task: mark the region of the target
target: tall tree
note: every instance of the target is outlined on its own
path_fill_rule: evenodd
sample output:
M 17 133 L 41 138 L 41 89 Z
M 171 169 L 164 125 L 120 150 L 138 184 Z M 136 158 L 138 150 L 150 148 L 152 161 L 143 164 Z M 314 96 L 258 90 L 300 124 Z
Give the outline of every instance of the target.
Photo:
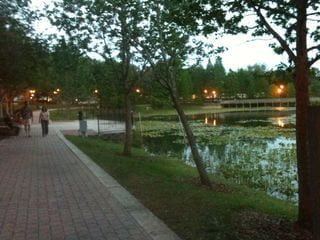
M 319 48 L 320 50 L 320 30 L 318 26 L 320 22 L 319 1 L 309 0 L 297 0 L 293 1 L 279 0 L 272 0 L 268 1 L 260 0 L 234 0 L 230 1 L 208 0 L 194 0 L 186 1 L 176 0 L 185 4 L 184 10 L 180 10 L 180 14 L 176 14 L 177 21 L 182 25 L 187 25 L 191 28 L 197 28 L 206 34 L 213 32 L 214 27 L 212 24 L 214 18 L 214 13 L 218 7 L 229 13 L 224 25 L 226 33 L 236 33 L 240 31 L 252 31 L 253 36 L 271 35 L 276 41 L 271 45 L 277 53 L 287 53 L 289 60 L 294 66 L 294 70 L 296 90 L 296 125 L 297 155 L 299 186 L 299 206 L 298 223 L 302 226 L 306 227 L 310 229 L 312 216 L 312 202 L 309 184 L 309 171 L 308 136 L 307 128 L 308 118 L 309 95 L 308 84 L 309 84 L 308 73 L 311 66 L 320 59 Z M 240 20 L 249 15 L 250 19 L 242 24 Z M 255 17 L 255 21 L 253 26 L 248 26 L 248 22 L 252 22 L 253 15 Z M 307 46 L 307 39 L 313 45 Z
M 22 23 L 10 16 L 0 16 L 0 66 L 1 64 L 0 73 L 0 103 L 6 95 L 8 102 L 12 101 L 13 97 L 20 93 L 28 87 L 35 87 L 37 83 L 35 78 L 37 70 L 41 63 L 42 56 L 47 54 L 47 48 L 39 41 L 28 36 L 29 32 L 29 29 L 25 27 Z M 0 115 L 3 113 L 0 110 Z
M 134 71 L 132 65 L 136 59 L 134 50 L 131 45 L 131 39 L 137 38 L 139 24 L 143 18 L 143 14 L 140 14 L 141 10 L 140 1 L 134 0 L 111 0 L 109 1 L 99 0 L 77 1 L 57 0 L 55 5 L 55 9 L 51 11 L 51 17 L 53 24 L 60 26 L 68 35 L 71 41 L 75 42 L 81 50 L 97 53 L 107 61 L 113 58 L 116 63 L 114 70 L 116 74 L 124 101 L 126 116 L 125 124 L 126 130 L 123 153 L 126 155 L 131 155 L 132 137 L 132 116 L 131 95 L 135 83 L 132 75 Z
M 154 76 L 157 81 L 168 93 L 181 121 L 190 146 L 194 161 L 199 174 L 201 183 L 208 186 L 211 186 L 211 184 L 198 150 L 193 132 L 189 124 L 180 102 L 180 97 L 177 84 L 178 82 L 178 76 L 188 53 L 195 49 L 188 45 L 189 39 L 189 33 L 183 29 L 178 27 L 172 20 L 170 16 L 172 7 L 176 7 L 167 1 L 159 0 L 146 2 L 145 9 L 148 9 L 149 18 L 146 22 L 145 29 L 147 29 L 143 37 L 139 41 L 135 41 L 136 45 L 141 48 L 142 54 L 149 63 L 154 72 Z
M 191 77 L 189 71 L 188 71 L 184 69 L 182 70 L 181 70 L 177 77 L 177 87 L 181 97 L 183 97 L 184 100 L 191 100 L 192 93 L 193 95 L 194 93 L 194 89 Z
M 213 81 L 213 85 L 212 87 L 221 93 L 223 91 L 223 87 L 225 80 L 226 76 L 226 72 L 222 62 L 222 58 L 221 57 L 217 57 L 215 62 L 211 69 L 210 68 L 210 72 L 212 75 Z
M 296 91 L 296 127 L 297 155 L 299 186 L 299 206 L 298 223 L 302 226 L 306 227 L 310 229 L 312 216 L 312 201 L 309 180 L 309 169 L 308 136 L 307 128 L 308 118 L 309 95 L 308 84 L 309 84 L 308 73 L 311 66 L 320 59 L 319 48 L 320 50 L 320 30 L 318 26 L 320 21 L 320 13 L 318 10 L 320 6 L 320 2 L 312 0 L 298 0 L 294 1 L 276 0 L 267 1 L 257 0 L 253 1 L 245 0 L 236 0 L 232 1 L 228 1 L 224 8 L 234 15 L 230 14 L 230 18 L 234 19 L 235 24 L 250 12 L 251 17 L 255 15 L 255 24 L 252 26 L 243 25 L 241 29 L 251 29 L 253 36 L 271 35 L 276 41 L 271 45 L 277 53 L 287 53 L 289 58 L 289 62 L 293 64 L 294 68 Z M 206 6 L 204 10 L 207 16 L 211 9 L 201 2 L 202 6 Z M 313 45 L 307 47 L 307 39 Z M 207 1 L 212 7 L 211 1 Z M 230 25 L 225 26 L 230 28 Z

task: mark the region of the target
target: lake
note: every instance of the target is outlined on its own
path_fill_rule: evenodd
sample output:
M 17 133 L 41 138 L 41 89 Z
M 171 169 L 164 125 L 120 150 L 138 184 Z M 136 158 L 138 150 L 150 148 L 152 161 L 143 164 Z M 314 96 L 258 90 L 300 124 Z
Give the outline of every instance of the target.
M 269 194 L 278 198 L 295 202 L 297 201 L 297 180 L 296 157 L 295 130 L 295 112 L 285 111 L 260 111 L 258 112 L 242 112 L 224 113 L 202 114 L 189 116 L 190 123 L 196 137 L 199 151 L 205 163 L 207 171 L 224 177 L 230 179 L 240 184 L 245 184 L 251 187 L 264 190 Z M 166 117 L 161 116 L 144 119 L 140 124 L 136 124 L 142 133 L 143 145 L 146 151 L 155 154 L 164 154 L 182 159 L 186 163 L 194 167 L 190 148 L 186 143 L 186 139 L 181 125 L 178 118 L 174 116 Z

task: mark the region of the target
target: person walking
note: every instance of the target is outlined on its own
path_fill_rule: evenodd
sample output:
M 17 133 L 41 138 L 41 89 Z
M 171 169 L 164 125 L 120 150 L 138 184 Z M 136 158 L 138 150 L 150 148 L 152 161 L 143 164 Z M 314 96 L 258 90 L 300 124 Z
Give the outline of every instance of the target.
M 25 134 L 27 137 L 31 137 L 31 125 L 33 121 L 33 114 L 32 110 L 29 106 L 29 103 L 26 101 L 25 100 L 24 105 L 21 109 L 19 113 L 21 118 L 22 118 L 22 122 L 24 126 Z
M 49 120 L 49 113 L 46 107 L 43 106 L 41 109 L 39 117 L 39 123 L 41 123 L 42 133 L 43 138 L 44 136 L 48 135 L 48 132 L 49 128 L 48 130 Z

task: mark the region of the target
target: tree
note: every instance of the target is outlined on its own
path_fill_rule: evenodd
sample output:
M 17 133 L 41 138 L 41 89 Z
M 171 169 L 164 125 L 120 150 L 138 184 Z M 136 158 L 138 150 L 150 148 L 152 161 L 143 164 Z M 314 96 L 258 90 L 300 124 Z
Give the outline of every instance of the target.
M 54 24 L 65 30 L 69 37 L 70 41 L 73 41 L 78 47 L 84 51 L 97 53 L 107 61 L 112 59 L 116 62 L 114 70 L 116 74 L 124 101 L 126 116 L 125 122 L 126 130 L 123 153 L 126 155 L 131 155 L 132 135 L 132 114 L 131 97 L 136 78 L 133 77 L 135 69 L 132 64 L 137 60 L 135 52 L 131 45 L 131 39 L 136 39 L 140 32 L 138 27 L 143 18 L 141 13 L 140 1 L 134 0 L 113 0 L 109 1 L 99 0 L 76 1 L 60 0 L 55 5 L 55 9 L 51 11 L 51 19 Z
M 294 71 L 296 91 L 296 124 L 297 154 L 299 186 L 299 206 L 298 223 L 302 226 L 306 227 L 310 229 L 312 216 L 312 202 L 309 184 L 309 173 L 308 134 L 307 130 L 309 98 L 308 83 L 309 85 L 308 73 L 312 65 L 320 59 L 319 48 L 320 50 L 320 30 L 318 26 L 320 21 L 320 13 L 318 10 L 320 6 L 320 2 L 312 0 L 298 0 L 294 1 L 278 0 L 269 0 L 271 1 L 257 0 L 252 1 L 246 0 L 234 0 L 230 1 L 208 0 L 199 0 L 181 1 L 176 1 L 184 3 L 184 9 L 179 11 L 181 14 L 176 14 L 177 22 L 182 25 L 186 25 L 205 34 L 215 32 L 215 27 L 212 23 L 216 19 L 215 12 L 220 9 L 229 13 L 223 25 L 225 32 L 230 33 L 246 32 L 250 30 L 253 36 L 271 35 L 276 41 L 271 45 L 277 53 L 287 53 L 290 62 L 294 67 Z M 253 26 L 248 26 L 248 21 L 242 24 L 241 21 L 245 16 L 250 16 L 250 21 L 255 15 L 255 21 Z M 311 46 L 307 46 L 307 38 L 309 43 L 314 44 Z
M 27 88 L 36 86 L 38 83 L 36 77 L 36 72 L 41 63 L 42 56 L 46 54 L 47 50 L 43 44 L 39 40 L 28 37 L 29 29 L 25 28 L 23 24 L 19 22 L 10 16 L 0 17 L 0 66 L 1 64 L 0 72 L 0 105 L 2 106 L 3 99 L 6 98 L 8 103 L 10 105 L 14 97 L 19 94 Z M 0 117 L 2 114 L 2 109 L 0 112 Z
M 210 78 L 212 78 L 212 87 L 217 90 L 221 93 L 223 91 L 223 87 L 225 80 L 226 76 L 226 72 L 222 62 L 222 58 L 221 57 L 217 57 L 214 65 L 213 66 L 212 64 L 210 68 L 208 64 L 207 70 L 210 75 Z
M 277 41 L 271 45 L 277 53 L 287 53 L 290 62 L 294 67 L 294 74 L 296 90 L 296 129 L 297 155 L 299 186 L 299 206 L 298 221 L 299 225 L 311 229 L 312 209 L 312 201 L 309 180 L 309 168 L 308 135 L 307 129 L 308 119 L 309 93 L 308 85 L 309 83 L 309 74 L 310 68 L 314 63 L 320 59 L 320 55 L 318 52 L 320 48 L 320 30 L 317 25 L 320 21 L 320 12 L 316 9 L 319 9 L 320 5 L 319 1 L 308 0 L 286 1 L 283 0 L 261 1 L 236 0 L 228 2 L 229 10 L 233 12 L 235 18 L 242 18 L 244 13 L 250 12 L 256 16 L 256 21 L 254 26 L 250 26 L 253 30 L 252 34 L 255 36 L 270 35 Z M 307 47 L 307 39 L 314 45 Z
M 194 93 L 194 89 L 191 77 L 189 71 L 183 69 L 178 73 L 177 80 L 177 88 L 180 95 L 184 100 L 191 100 L 192 93 L 193 95 Z
M 188 45 L 189 39 L 189 33 L 172 22 L 170 15 L 170 11 L 172 7 L 176 7 L 169 2 L 160 0 L 145 2 L 145 7 L 143 8 L 148 10 L 147 14 L 149 18 L 144 27 L 146 31 L 142 38 L 135 40 L 134 38 L 134 43 L 148 62 L 153 71 L 156 80 L 168 93 L 181 121 L 190 146 L 194 161 L 196 165 L 200 178 L 201 183 L 208 186 L 212 186 L 205 169 L 205 167 L 199 154 L 194 135 L 183 110 L 180 101 L 180 97 L 177 86 L 179 73 L 182 67 L 188 53 L 195 49 Z
M 208 77 L 205 69 L 200 65 L 194 65 L 196 66 L 191 66 L 189 69 L 190 75 L 193 82 L 194 89 L 196 94 L 200 96 L 204 93 L 203 92 L 204 89 L 207 85 L 207 79 Z
M 236 98 L 237 94 L 241 92 L 240 90 L 240 86 L 237 75 L 238 75 L 237 72 L 231 71 L 227 75 L 225 83 L 223 89 L 224 87 L 224 93 L 226 98 Z

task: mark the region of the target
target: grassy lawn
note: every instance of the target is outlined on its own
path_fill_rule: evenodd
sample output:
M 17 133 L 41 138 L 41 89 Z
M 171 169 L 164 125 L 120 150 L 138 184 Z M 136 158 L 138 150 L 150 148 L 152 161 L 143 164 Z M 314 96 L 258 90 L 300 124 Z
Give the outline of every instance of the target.
M 96 137 L 86 138 L 68 136 L 67 138 L 76 145 L 117 180 L 122 185 L 128 190 L 183 239 L 226 239 L 230 240 L 241 239 L 308 239 L 298 237 L 292 230 L 292 222 L 296 219 L 297 207 L 290 203 L 278 200 L 268 196 L 264 193 L 211 176 L 210 177 L 215 186 L 211 190 L 199 185 L 196 169 L 182 163 L 181 161 L 163 156 L 150 156 L 141 149 L 133 149 L 133 157 L 125 157 L 121 155 L 122 145 L 104 141 Z

